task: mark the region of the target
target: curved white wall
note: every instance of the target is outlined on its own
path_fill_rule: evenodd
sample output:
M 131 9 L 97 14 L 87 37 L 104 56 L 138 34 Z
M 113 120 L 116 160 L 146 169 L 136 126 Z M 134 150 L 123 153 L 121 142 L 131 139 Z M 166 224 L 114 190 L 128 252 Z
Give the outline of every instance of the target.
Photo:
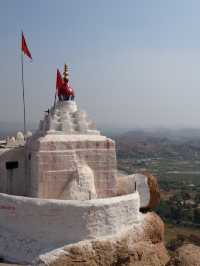
M 132 194 L 116 197 L 101 199 L 95 199 L 83 201 L 71 200 L 53 200 L 30 198 L 18 196 L 13 196 L 0 193 L 0 258 L 2 257 L 15 262 L 30 262 L 38 255 L 42 253 L 64 245 L 86 239 L 109 235 L 118 232 L 127 226 L 139 221 L 139 196 L 137 192 Z

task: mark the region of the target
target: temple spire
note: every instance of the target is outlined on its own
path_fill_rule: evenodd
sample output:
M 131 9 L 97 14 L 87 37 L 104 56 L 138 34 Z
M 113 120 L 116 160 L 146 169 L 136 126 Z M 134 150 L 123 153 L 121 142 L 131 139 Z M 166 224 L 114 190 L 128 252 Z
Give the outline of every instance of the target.
M 69 69 L 67 64 L 65 64 L 64 67 L 63 76 L 63 80 L 67 81 L 68 83 L 69 79 Z

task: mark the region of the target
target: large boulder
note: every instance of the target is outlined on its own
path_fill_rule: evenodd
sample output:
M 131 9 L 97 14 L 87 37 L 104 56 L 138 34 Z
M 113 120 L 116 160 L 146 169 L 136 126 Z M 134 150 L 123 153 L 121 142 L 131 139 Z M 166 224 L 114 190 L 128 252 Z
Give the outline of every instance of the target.
M 175 254 L 170 260 L 167 264 L 167 266 L 200 266 L 200 247 L 192 244 L 186 244 L 181 247 L 177 249 Z
M 132 226 L 122 231 L 115 235 L 104 238 L 92 240 L 87 240 L 72 244 L 40 256 L 37 261 L 36 260 L 32 265 L 47 266 L 102 266 L 126 265 L 149 266 L 164 266 L 169 260 L 169 258 L 163 242 L 164 234 L 164 225 L 161 219 L 155 213 L 150 213 L 146 214 L 141 214 L 141 223 Z

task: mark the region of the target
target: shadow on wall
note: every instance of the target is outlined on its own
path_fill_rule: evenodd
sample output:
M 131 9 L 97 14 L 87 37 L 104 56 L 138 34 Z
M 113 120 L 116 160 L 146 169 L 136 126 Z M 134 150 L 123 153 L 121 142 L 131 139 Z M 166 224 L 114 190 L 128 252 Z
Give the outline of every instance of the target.
M 15 147 L 17 148 L 7 149 L 2 149 L 2 153 L 0 155 L 0 191 L 1 193 L 5 193 L 13 195 L 18 195 L 23 196 L 26 194 L 25 171 L 25 156 L 24 147 Z

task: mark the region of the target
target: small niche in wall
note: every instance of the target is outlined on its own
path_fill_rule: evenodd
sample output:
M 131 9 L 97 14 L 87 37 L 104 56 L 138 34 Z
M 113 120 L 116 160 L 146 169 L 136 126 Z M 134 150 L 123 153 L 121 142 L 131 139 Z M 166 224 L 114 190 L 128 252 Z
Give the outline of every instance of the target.
M 19 165 L 18 161 L 7 161 L 6 164 L 6 169 L 9 170 L 15 169 L 19 167 Z

